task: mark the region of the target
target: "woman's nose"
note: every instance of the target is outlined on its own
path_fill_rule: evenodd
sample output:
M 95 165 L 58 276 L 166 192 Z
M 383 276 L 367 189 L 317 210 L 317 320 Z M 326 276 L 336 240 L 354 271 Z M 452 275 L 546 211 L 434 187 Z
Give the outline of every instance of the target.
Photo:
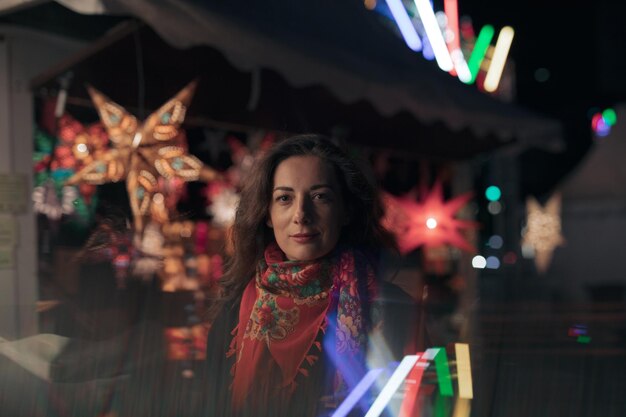
M 309 224 L 312 219 L 311 204 L 307 199 L 303 198 L 298 201 L 296 205 L 296 209 L 294 215 L 294 222 L 300 224 Z

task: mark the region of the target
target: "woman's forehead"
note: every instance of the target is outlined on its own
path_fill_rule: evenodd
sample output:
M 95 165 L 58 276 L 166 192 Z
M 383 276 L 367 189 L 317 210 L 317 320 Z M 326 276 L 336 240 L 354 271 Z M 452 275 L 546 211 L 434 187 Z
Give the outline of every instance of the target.
M 304 156 L 292 156 L 280 162 L 275 171 L 273 181 L 273 188 L 280 187 L 301 187 L 306 186 L 310 187 L 324 185 L 334 188 L 338 183 L 335 170 L 330 163 L 316 156 L 310 155 Z

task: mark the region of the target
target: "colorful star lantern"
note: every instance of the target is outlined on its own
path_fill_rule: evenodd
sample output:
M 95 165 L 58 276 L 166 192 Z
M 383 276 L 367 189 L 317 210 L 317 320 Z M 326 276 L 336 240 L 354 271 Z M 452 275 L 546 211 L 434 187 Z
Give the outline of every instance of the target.
M 58 140 L 35 127 L 35 151 L 33 159 L 34 163 L 35 185 L 32 195 L 35 211 L 43 214 L 53 220 L 58 220 L 64 215 L 74 215 L 73 225 L 83 227 L 89 224 L 93 216 L 93 209 L 91 202 L 95 192 L 95 187 L 87 185 L 78 187 L 69 186 L 65 185 L 65 181 L 74 174 L 77 169 L 82 167 L 82 163 L 72 155 L 71 147 L 75 136 L 71 138 L 67 133 Z M 84 130 L 77 121 L 77 130 Z M 64 116 L 61 120 L 70 120 L 69 116 Z M 109 140 L 104 135 L 103 141 Z
M 162 224 L 168 221 L 169 215 L 163 190 L 159 186 L 159 179 L 173 180 L 178 179 L 185 182 L 199 180 L 210 181 L 217 177 L 216 172 L 205 166 L 195 157 L 187 153 L 185 140 L 181 137 L 181 125 L 184 120 L 186 111 L 196 87 L 196 81 L 189 84 L 142 123 L 120 106 L 92 87 L 87 87 L 112 143 L 113 147 L 95 158 L 93 162 L 69 179 L 68 184 L 101 184 L 111 182 L 126 181 L 126 186 L 134 219 L 135 241 L 141 242 L 146 225 L 152 220 Z
M 64 169 L 70 169 L 73 174 L 94 161 L 94 158 L 102 157 L 108 146 L 109 138 L 101 122 L 85 126 L 68 114 L 64 114 L 58 121 L 58 134 L 59 142 L 55 150 L 55 157 L 50 164 L 53 171 L 59 168 L 57 165 Z M 79 184 L 79 190 L 88 205 L 96 190 L 96 186 L 91 184 Z
M 421 246 L 430 247 L 435 247 L 447 244 L 469 252 L 475 252 L 475 248 L 463 236 L 462 231 L 466 229 L 477 228 L 476 222 L 454 218 L 460 210 L 472 197 L 472 193 L 466 193 L 447 201 L 443 200 L 443 192 L 441 183 L 437 182 L 421 202 L 417 202 L 405 197 L 395 197 L 387 194 L 383 197 L 386 208 L 386 213 L 384 221 L 386 227 L 396 235 L 401 253 L 406 254 Z
M 523 237 L 522 244 L 523 248 L 529 248 L 534 252 L 535 264 L 539 273 L 545 273 L 550 265 L 555 248 L 564 244 L 565 241 L 561 233 L 561 219 L 560 215 L 561 203 L 561 198 L 560 194 L 554 194 L 543 207 L 532 197 L 527 200 L 527 214 L 526 229 Z

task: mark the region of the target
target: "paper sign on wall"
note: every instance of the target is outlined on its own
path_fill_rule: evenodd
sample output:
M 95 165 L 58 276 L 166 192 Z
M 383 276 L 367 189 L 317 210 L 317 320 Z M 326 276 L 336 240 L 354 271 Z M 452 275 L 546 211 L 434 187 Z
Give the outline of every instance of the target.
M 27 191 L 28 183 L 26 175 L 20 174 L 0 174 L 0 213 L 22 213 L 26 211 L 28 198 L 27 197 Z

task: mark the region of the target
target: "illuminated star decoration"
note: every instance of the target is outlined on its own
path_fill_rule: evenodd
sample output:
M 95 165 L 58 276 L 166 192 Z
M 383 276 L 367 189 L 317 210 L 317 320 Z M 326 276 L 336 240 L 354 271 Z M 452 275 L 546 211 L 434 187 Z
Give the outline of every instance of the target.
M 421 246 L 430 247 L 436 247 L 447 244 L 469 252 L 475 252 L 475 248 L 462 235 L 463 230 L 477 227 L 477 223 L 472 221 L 458 219 L 455 217 L 459 211 L 472 197 L 472 192 L 465 193 L 447 201 L 443 200 L 443 190 L 440 182 L 436 182 L 428 194 L 419 203 L 406 197 L 396 197 L 386 194 L 384 200 L 386 211 L 384 222 L 385 226 L 396 235 L 399 247 L 402 254 L 408 253 Z
M 86 127 L 69 115 L 65 113 L 58 121 L 58 140 L 49 136 L 37 129 L 35 133 L 35 147 L 36 151 L 35 160 L 35 181 L 37 185 L 34 189 L 32 196 L 35 211 L 42 213 L 54 220 L 58 220 L 64 215 L 74 215 L 73 219 L 84 225 L 88 224 L 93 216 L 93 207 L 91 203 L 96 191 L 96 186 L 88 184 L 82 184 L 78 187 L 65 185 L 66 180 L 76 172 L 84 167 L 93 155 L 106 149 L 108 142 L 108 137 L 101 123 L 96 123 Z
M 561 203 L 561 198 L 560 194 L 554 194 L 548 201 L 544 207 L 543 207 L 532 197 L 527 200 L 527 213 L 526 230 L 523 237 L 522 246 L 532 248 L 535 256 L 535 264 L 539 273 L 545 273 L 550 265 L 555 248 L 564 244 L 565 241 L 561 233 L 561 219 L 560 215 Z
M 86 183 L 91 184 L 100 184 L 125 180 L 134 220 L 135 239 L 141 241 L 144 229 L 151 219 L 163 224 L 168 221 L 169 214 L 165 205 L 165 198 L 159 186 L 159 179 L 180 179 L 186 182 L 198 180 L 210 181 L 216 177 L 216 172 L 205 166 L 195 157 L 187 153 L 185 144 L 181 137 L 181 125 L 184 120 L 186 111 L 196 87 L 196 81 L 189 84 L 174 97 L 153 113 L 142 123 L 120 106 L 92 87 L 87 87 L 110 138 L 113 147 L 100 155 L 92 162 L 69 179 L 68 184 Z
M 231 150 L 231 154 L 233 162 L 233 166 L 229 168 L 227 175 L 231 184 L 236 188 L 240 188 L 242 182 L 248 174 L 255 161 L 259 158 L 271 147 L 275 140 L 275 134 L 271 132 L 266 133 L 261 130 L 250 135 L 247 146 L 234 136 L 228 136 L 226 140 Z

